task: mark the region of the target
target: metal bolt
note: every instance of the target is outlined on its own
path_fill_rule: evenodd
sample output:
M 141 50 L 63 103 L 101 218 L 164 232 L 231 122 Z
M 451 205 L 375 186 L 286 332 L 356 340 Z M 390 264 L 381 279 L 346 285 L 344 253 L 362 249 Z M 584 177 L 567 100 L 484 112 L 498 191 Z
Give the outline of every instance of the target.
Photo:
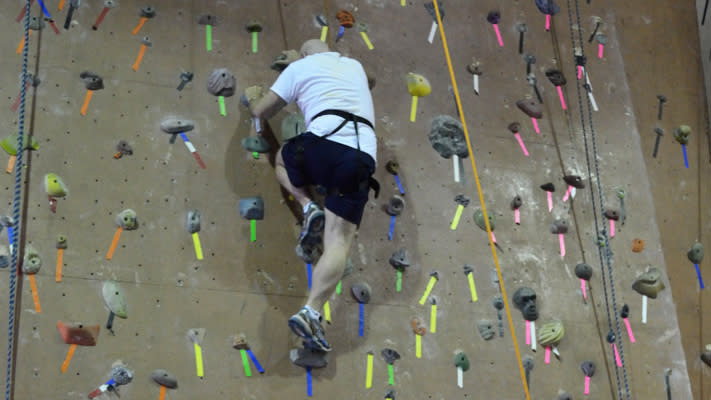
M 667 98 L 664 95 L 660 94 L 656 96 L 657 97 L 659 101 L 658 114 L 658 120 L 662 120 L 663 110 L 663 104 L 667 102 Z
M 594 29 L 588 40 L 589 44 L 590 42 L 591 44 L 594 39 L 601 24 L 601 20 L 600 18 L 596 18 L 596 24 Z
M 664 134 L 663 128 L 659 127 L 655 127 L 654 130 L 657 136 L 656 136 L 654 148 L 653 153 L 653 158 L 657 158 L 658 150 L 661 138 Z
M 525 23 L 521 23 L 516 26 L 517 30 L 520 34 L 519 37 L 518 50 L 519 54 L 522 54 L 523 48 L 524 37 L 524 33 L 527 31 L 527 27 Z
M 543 104 L 543 100 L 541 95 L 537 87 L 537 80 L 534 74 L 533 75 L 532 73 L 527 76 L 527 80 L 528 84 L 532 86 L 539 102 L 539 103 Z
M 525 54 L 523 57 L 526 62 L 526 73 L 527 75 L 531 73 L 531 65 L 536 63 L 536 57 L 530 54 Z

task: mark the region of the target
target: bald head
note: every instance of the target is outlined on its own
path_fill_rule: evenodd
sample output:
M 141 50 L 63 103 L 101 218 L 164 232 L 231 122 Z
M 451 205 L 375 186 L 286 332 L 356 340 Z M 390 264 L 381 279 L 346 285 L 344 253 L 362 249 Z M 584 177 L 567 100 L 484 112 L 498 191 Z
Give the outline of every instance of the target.
M 330 51 L 329 50 L 328 45 L 324 42 L 318 39 L 310 39 L 303 43 L 300 52 L 301 56 L 305 57 L 309 55 L 326 52 Z

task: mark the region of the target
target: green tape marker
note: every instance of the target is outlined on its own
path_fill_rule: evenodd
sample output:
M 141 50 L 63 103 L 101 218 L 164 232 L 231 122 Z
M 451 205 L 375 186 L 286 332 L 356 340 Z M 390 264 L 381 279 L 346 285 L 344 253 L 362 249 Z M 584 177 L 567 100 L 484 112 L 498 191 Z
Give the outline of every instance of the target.
M 340 294 L 341 292 L 342 281 L 339 281 L 336 288 L 336 294 Z
M 259 159 L 259 153 L 257 152 L 253 152 L 252 154 L 254 159 Z
M 211 51 L 212 49 L 212 26 L 210 25 L 206 25 L 206 49 L 207 51 Z
M 402 271 L 398 269 L 397 272 L 396 286 L 396 290 L 397 292 L 401 292 L 402 288 Z
M 220 110 L 220 114 L 223 116 L 226 116 L 226 108 L 225 103 L 224 96 L 218 96 L 218 101 Z
M 256 240 L 256 220 L 250 220 L 250 228 L 251 242 L 255 242 Z
M 389 385 L 394 385 L 394 375 L 393 366 L 392 364 L 388 364 L 388 374 L 389 378 L 388 379 Z
M 244 369 L 246 377 L 251 377 L 251 371 L 249 363 L 249 360 L 245 349 L 240 349 L 240 352 Z
M 253 53 L 257 53 L 258 51 L 258 32 L 254 31 L 253 33 L 252 31 L 252 51 Z

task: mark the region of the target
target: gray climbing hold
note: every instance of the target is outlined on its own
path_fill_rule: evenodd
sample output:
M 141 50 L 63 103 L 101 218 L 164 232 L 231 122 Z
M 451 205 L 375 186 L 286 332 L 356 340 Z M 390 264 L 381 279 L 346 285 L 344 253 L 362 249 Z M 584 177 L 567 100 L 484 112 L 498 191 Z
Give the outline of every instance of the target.
M 474 221 L 476 225 L 480 228 L 485 231 L 487 230 L 483 213 L 482 209 L 476 209 L 474 213 Z M 490 229 L 493 231 L 495 228 L 495 215 L 489 211 L 487 214 L 489 222 Z
M 59 234 L 56 239 L 56 248 L 59 249 L 66 249 L 68 246 L 67 242 L 67 238 L 65 235 L 61 234 Z
M 535 0 L 535 4 L 542 13 L 550 15 L 555 15 L 560 11 L 560 7 L 552 0 Z
M 585 184 L 583 182 L 581 177 L 576 175 L 567 175 L 563 177 L 563 179 L 568 185 L 576 188 L 577 189 L 581 189 L 585 188 Z
M 568 222 L 562 219 L 555 219 L 551 225 L 550 229 L 551 233 L 556 234 L 564 234 L 568 232 Z
M 512 199 L 511 204 L 511 209 L 515 210 L 520 208 L 522 204 L 522 200 L 521 196 L 517 195 Z
M 236 80 L 233 74 L 227 68 L 220 68 L 214 70 L 209 76 L 207 84 L 207 89 L 210 94 L 217 96 L 229 97 L 235 94 L 236 87 Z
M 711 351 L 706 351 L 701 353 L 700 358 L 707 366 L 711 367 Z
M 174 375 L 167 371 L 163 369 L 156 369 L 151 373 L 151 377 L 154 381 L 160 385 L 164 386 L 167 388 L 174 389 L 178 387 L 177 379 Z
M 80 77 L 84 82 L 86 89 L 94 91 L 99 90 L 104 88 L 103 82 L 103 78 L 97 74 L 88 71 L 84 71 L 80 73 Z
M 0 255 L 0 269 L 3 269 L 8 267 L 10 263 L 10 260 L 8 256 L 6 255 Z
M 131 371 L 124 366 L 115 366 L 111 372 L 111 376 L 116 385 L 126 385 L 132 381 L 133 375 Z
M 608 218 L 606 219 L 611 220 L 618 221 L 620 217 L 620 212 L 614 209 L 606 209 L 604 213 L 605 218 Z
M 138 228 L 138 224 L 136 212 L 131 209 L 125 209 L 115 216 L 115 223 L 120 227 L 125 230 L 134 230 Z
M 604 45 L 607 44 L 608 40 L 607 36 L 605 34 L 601 33 L 597 33 L 595 36 L 595 40 L 600 44 Z
M 113 314 L 120 318 L 127 318 L 127 308 L 125 296 L 120 286 L 114 281 L 104 281 L 102 288 L 102 295 L 106 306 Z
M 425 3 L 424 2 L 424 6 L 432 18 L 437 22 L 436 13 L 433 0 Z M 439 11 L 440 15 L 440 18 L 443 19 L 445 14 L 444 8 L 442 1 L 438 0 L 437 3 L 437 7 Z
M 517 107 L 527 115 L 533 118 L 539 119 L 543 117 L 543 111 L 541 106 L 537 102 L 532 99 L 521 99 L 516 102 Z
M 703 247 L 702 243 L 698 242 L 696 242 L 689 250 L 687 253 L 687 256 L 690 261 L 695 264 L 699 264 L 702 262 L 704 254 L 703 251 Z
M 448 159 L 455 155 L 464 158 L 468 157 L 468 151 L 462 125 L 457 119 L 447 115 L 440 115 L 433 119 L 430 132 L 428 136 L 429 141 L 433 148 L 444 158 Z
M 156 16 L 156 12 L 154 7 L 150 5 L 149 5 L 142 8 L 141 7 L 140 13 L 139 13 L 141 17 L 148 18 L 152 18 Z
M 555 400 L 573 400 L 573 397 L 568 393 L 564 391 L 560 391 L 558 395 Z
M 394 216 L 400 215 L 405 205 L 404 199 L 398 195 L 393 195 L 390 199 L 387 206 L 386 211 L 389 215 Z
M 152 41 L 149 36 L 145 36 L 141 38 L 141 43 L 146 46 L 149 47 L 153 46 L 152 45 Z
M 596 371 L 596 367 L 594 363 L 591 361 L 585 361 L 581 363 L 581 368 L 584 374 L 588 377 L 593 377 Z
M 522 312 L 524 318 L 529 321 L 534 321 L 538 319 L 538 314 L 536 302 L 537 298 L 535 291 L 533 289 L 526 287 L 521 287 L 514 293 L 513 298 L 514 305 Z
M 167 133 L 173 134 L 180 133 L 188 132 L 194 130 L 194 122 L 189 119 L 172 118 L 168 118 L 161 121 L 160 126 L 161 130 Z
M 216 16 L 209 14 L 203 14 L 198 16 L 198 24 L 203 25 L 208 25 L 215 26 L 218 24 L 218 20 Z
M 41 30 L 45 27 L 45 23 L 43 19 L 41 17 L 33 16 L 32 16 L 28 25 L 29 30 L 37 31 Z
M 251 136 L 243 138 L 241 143 L 244 149 L 250 152 L 269 153 L 271 149 L 271 147 L 266 139 L 260 135 L 261 136 Z
M 661 279 L 661 271 L 655 267 L 652 267 L 646 272 L 636 278 L 632 286 L 635 291 L 650 298 L 655 299 L 660 291 L 664 289 L 665 285 Z
M 247 219 L 252 220 L 260 220 L 264 218 L 264 202 L 261 196 L 255 196 L 242 199 L 239 202 L 239 211 L 241 216 Z
M 369 285 L 365 282 L 358 282 L 352 285 L 351 290 L 352 294 L 356 300 L 360 303 L 365 304 L 369 303 L 371 296 L 371 289 Z
M 471 265 L 467 264 L 466 264 L 464 265 L 463 266 L 463 270 L 465 274 L 466 275 L 473 272 L 473 267 Z
M 585 263 L 580 263 L 576 265 L 575 270 L 575 274 L 577 277 L 586 281 L 590 280 L 592 276 L 593 270 L 591 266 Z
M 306 131 L 306 125 L 304 117 L 301 113 L 289 113 L 283 118 L 281 125 L 281 137 L 284 142 Z
M 200 218 L 200 214 L 199 210 L 190 210 L 187 214 L 187 229 L 189 233 L 198 233 L 201 229 Z
M 292 349 L 290 352 L 290 359 L 295 365 L 300 366 L 304 368 L 310 367 L 311 368 L 323 368 L 327 366 L 328 362 L 326 358 L 327 353 L 307 348 L 300 348 L 298 349 Z
M 28 246 L 25 251 L 25 254 L 22 265 L 22 270 L 24 274 L 33 275 L 39 272 L 42 264 L 41 258 L 38 252 L 32 247 Z
M 406 268 L 410 266 L 410 262 L 408 254 L 407 249 L 403 247 L 393 253 L 389 260 L 391 266 L 397 269 L 401 269 Z
M 477 328 L 481 336 L 484 340 L 488 340 L 492 339 L 495 335 L 495 331 L 492 322 L 488 320 L 482 320 L 477 323 Z
M 388 348 L 384 348 L 381 352 L 381 355 L 387 364 L 393 364 L 395 361 L 400 359 L 400 355 L 396 350 Z
M 457 194 L 454 199 L 454 201 L 458 204 L 462 205 L 464 207 L 468 206 L 471 200 L 470 199 L 470 198 L 462 194 Z
M 470 367 L 470 363 L 467 356 L 462 352 L 460 352 L 455 355 L 454 360 L 454 365 L 459 368 L 460 368 L 464 371 L 467 371 Z

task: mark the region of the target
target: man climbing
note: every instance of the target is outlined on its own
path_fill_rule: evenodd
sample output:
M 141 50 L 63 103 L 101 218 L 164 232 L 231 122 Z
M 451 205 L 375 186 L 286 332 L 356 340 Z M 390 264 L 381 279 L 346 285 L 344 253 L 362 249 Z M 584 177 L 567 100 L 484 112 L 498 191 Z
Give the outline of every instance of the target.
M 366 73 L 358 61 L 330 51 L 324 42 L 314 39 L 305 42 L 300 51 L 300 60 L 293 51 L 286 52 L 281 63 L 286 67 L 265 95 L 255 100 L 254 90 L 250 88 L 245 93 L 252 116 L 261 119 L 269 119 L 289 103 L 296 102 L 305 117 L 306 131 L 286 142 L 277 154 L 275 169 L 277 180 L 303 208 L 303 224 L 296 252 L 305 259 L 316 244 L 323 239 L 323 252 L 314 268 L 311 289 L 305 305 L 288 320 L 289 326 L 296 334 L 304 339 L 305 346 L 318 351 L 331 351 L 331 345 L 326 341 L 319 311 L 334 291 L 344 271 L 348 252 L 361 220 L 371 187 L 377 190 L 377 183 L 371 177 L 375 169 L 377 144 L 374 129 L 374 110 Z M 319 185 L 326 189 L 325 212 L 311 198 L 306 187 L 310 185 Z

